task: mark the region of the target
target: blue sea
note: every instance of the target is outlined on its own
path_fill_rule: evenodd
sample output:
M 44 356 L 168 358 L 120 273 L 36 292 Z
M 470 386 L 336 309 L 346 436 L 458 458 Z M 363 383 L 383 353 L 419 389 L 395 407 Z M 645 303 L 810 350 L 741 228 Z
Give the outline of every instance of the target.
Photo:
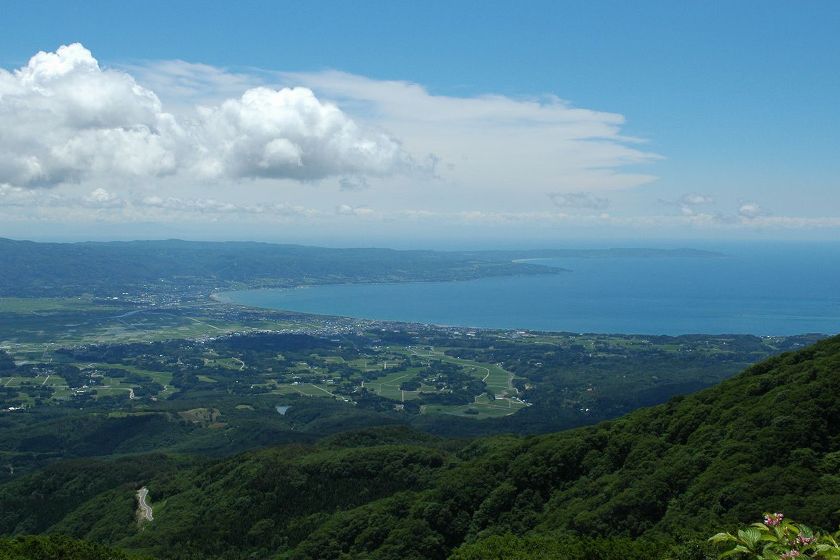
M 689 257 L 646 258 L 614 257 L 546 259 L 531 262 L 570 270 L 559 274 L 491 278 L 453 282 L 330 285 L 285 289 L 252 290 L 222 293 L 222 300 L 244 305 L 317 314 L 454 326 L 574 332 L 644 334 L 733 334 L 780 335 L 840 332 L 840 244 L 801 244 L 785 243 L 774 246 L 766 245 L 714 247 L 721 256 L 705 258 Z

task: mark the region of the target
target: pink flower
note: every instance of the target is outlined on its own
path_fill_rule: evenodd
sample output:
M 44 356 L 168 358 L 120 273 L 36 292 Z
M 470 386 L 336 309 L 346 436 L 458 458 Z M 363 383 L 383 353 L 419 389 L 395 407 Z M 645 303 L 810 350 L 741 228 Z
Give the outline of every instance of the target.
M 815 537 L 809 537 L 801 535 L 798 535 L 795 540 L 796 543 L 802 546 L 806 546 L 811 544 L 815 541 Z
M 796 558 L 801 556 L 800 552 L 797 550 L 790 550 L 790 551 L 783 554 L 780 557 L 781 560 L 788 560 L 792 558 Z
M 775 513 L 771 514 L 765 514 L 764 518 L 764 522 L 766 526 L 773 527 L 778 526 L 782 521 L 785 516 L 781 513 Z

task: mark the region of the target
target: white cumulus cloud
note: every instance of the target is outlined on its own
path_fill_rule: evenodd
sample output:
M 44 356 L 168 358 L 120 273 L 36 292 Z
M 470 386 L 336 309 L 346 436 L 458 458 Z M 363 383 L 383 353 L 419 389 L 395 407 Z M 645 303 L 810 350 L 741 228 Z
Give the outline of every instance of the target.
M 248 90 L 238 99 L 230 99 L 216 107 L 203 107 L 199 109 L 200 120 L 197 129 L 198 141 L 207 153 L 200 163 L 201 171 L 211 175 L 242 177 L 290 178 L 309 180 L 344 174 L 386 175 L 397 171 L 403 157 L 400 145 L 386 134 L 364 131 L 335 105 L 319 101 L 311 90 L 304 88 L 285 88 L 278 90 L 260 87 Z
M 763 213 L 763 209 L 756 203 L 752 202 L 748 202 L 743 204 L 739 207 L 738 214 L 740 217 L 748 219 L 754 219 L 760 217 Z
M 0 181 L 23 187 L 48 186 L 67 181 L 76 181 L 90 173 L 113 174 L 132 174 L 152 176 L 175 171 L 175 157 L 171 142 L 178 136 L 176 124 L 172 116 L 162 111 L 160 102 L 153 92 L 140 86 L 128 74 L 101 69 L 89 51 L 79 44 L 63 46 L 53 53 L 41 52 L 32 57 L 27 66 L 11 72 L 0 69 L 0 148 L 5 156 L 0 159 Z
M 96 208 L 116 208 L 124 206 L 125 202 L 117 195 L 102 188 L 97 188 L 82 199 L 84 205 Z
M 350 205 L 345 204 L 341 204 L 336 207 L 336 214 L 344 216 L 369 216 L 375 213 L 372 209 L 365 207 L 354 207 Z
M 681 197 L 679 202 L 684 205 L 691 206 L 696 206 L 712 204 L 715 200 L 709 195 L 698 193 L 687 193 Z
M 213 105 L 194 108 L 192 114 L 176 115 L 165 111 L 158 96 L 125 72 L 101 67 L 90 51 L 78 43 L 34 55 L 26 66 L 13 71 L 0 70 L 0 151 L 0 182 L 20 187 L 49 186 L 99 177 L 113 180 L 183 174 L 208 179 L 272 178 L 306 180 L 345 175 L 387 175 L 398 171 L 410 160 L 397 141 L 383 133 L 361 127 L 334 105 L 320 101 L 308 88 L 251 88 L 238 97 Z
M 700 219 L 713 219 L 715 215 L 701 211 L 701 207 L 713 205 L 715 201 L 713 197 L 709 195 L 700 193 L 693 192 L 684 194 L 676 200 L 670 200 L 660 199 L 659 202 L 667 206 L 673 206 L 677 207 L 683 216 L 692 217 L 696 217 Z

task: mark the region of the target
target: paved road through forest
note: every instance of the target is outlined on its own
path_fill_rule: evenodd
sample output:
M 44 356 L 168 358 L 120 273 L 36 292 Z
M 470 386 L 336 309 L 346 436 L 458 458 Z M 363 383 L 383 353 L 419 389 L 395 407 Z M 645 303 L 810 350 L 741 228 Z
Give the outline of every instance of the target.
M 140 520 L 153 521 L 153 511 L 146 501 L 148 494 L 148 488 L 143 487 L 137 491 L 138 509 L 138 516 Z

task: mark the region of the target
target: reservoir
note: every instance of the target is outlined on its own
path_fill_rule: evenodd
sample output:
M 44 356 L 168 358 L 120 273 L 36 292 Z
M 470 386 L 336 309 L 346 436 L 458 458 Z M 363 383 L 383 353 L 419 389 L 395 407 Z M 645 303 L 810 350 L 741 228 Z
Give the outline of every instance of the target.
M 220 300 L 250 306 L 326 315 L 468 327 L 632 334 L 732 334 L 785 335 L 818 332 L 828 334 L 840 333 L 840 244 L 782 244 L 778 246 L 744 246 L 719 248 L 720 257 L 599 257 L 547 259 L 532 262 L 569 270 L 545 275 L 500 277 L 454 282 L 326 285 L 284 289 L 245 290 L 220 294 Z

